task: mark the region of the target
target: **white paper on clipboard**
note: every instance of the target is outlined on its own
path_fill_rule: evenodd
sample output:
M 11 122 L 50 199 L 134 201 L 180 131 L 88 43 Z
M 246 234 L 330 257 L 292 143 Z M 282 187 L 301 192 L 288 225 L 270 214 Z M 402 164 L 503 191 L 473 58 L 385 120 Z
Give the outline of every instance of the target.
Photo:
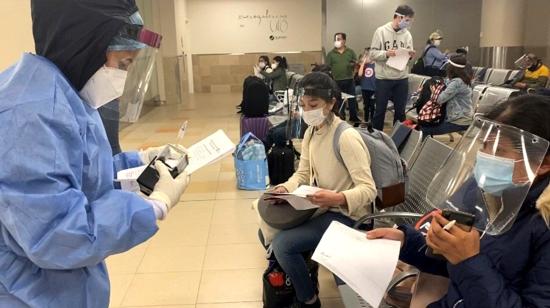
M 410 54 L 408 53 L 412 50 L 401 48 L 400 48 L 396 50 L 396 56 L 392 57 L 389 58 L 386 63 L 389 66 L 400 71 L 404 71 L 406 68 L 408 64 L 410 58 Z

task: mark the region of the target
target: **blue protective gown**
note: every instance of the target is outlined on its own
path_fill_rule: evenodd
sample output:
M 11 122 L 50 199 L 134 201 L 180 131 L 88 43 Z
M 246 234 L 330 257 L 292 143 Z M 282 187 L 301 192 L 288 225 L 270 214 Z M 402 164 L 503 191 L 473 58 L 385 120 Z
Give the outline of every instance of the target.
M 124 153 L 113 158 L 106 134 L 97 111 L 89 107 L 79 96 L 57 67 L 45 58 L 26 53 L 18 63 L 0 74 L 0 155 L 2 162 L 0 169 L 0 307 L 108 307 L 110 287 L 104 260 L 107 256 L 126 251 L 150 238 L 157 230 L 155 214 L 151 206 L 136 194 L 113 189 L 114 165 L 120 168 L 132 167 L 141 164 L 136 153 Z

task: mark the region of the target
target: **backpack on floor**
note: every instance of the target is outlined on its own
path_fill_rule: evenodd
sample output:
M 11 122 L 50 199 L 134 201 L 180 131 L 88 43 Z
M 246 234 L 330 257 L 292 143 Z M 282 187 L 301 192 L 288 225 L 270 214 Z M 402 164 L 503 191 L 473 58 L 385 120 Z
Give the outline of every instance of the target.
M 243 86 L 243 94 L 241 106 L 243 115 L 247 117 L 262 117 L 267 116 L 269 108 L 269 89 L 265 82 L 262 79 L 255 76 L 250 76 L 245 79 Z
M 292 176 L 295 171 L 295 158 L 296 160 L 295 150 L 292 141 L 288 140 L 282 144 L 278 143 L 274 144 L 269 151 L 267 156 L 268 162 L 268 167 L 271 185 L 277 185 L 285 182 Z
M 269 261 L 269 265 L 262 277 L 263 285 L 263 308 L 290 308 L 295 301 L 295 290 L 292 281 L 273 257 Z M 318 293 L 318 269 L 319 267 L 317 263 L 309 259 L 310 254 L 305 253 L 304 257 L 308 267 L 309 275 L 316 289 L 316 293 Z
M 370 166 L 372 174 L 377 190 L 377 198 L 375 204 L 377 208 L 382 209 L 394 206 L 403 202 L 405 197 L 406 169 L 404 161 L 402 160 L 394 143 L 388 135 L 381 131 L 373 129 L 371 125 L 367 127 L 361 127 L 355 128 L 361 136 L 369 152 L 371 160 Z M 354 128 L 346 122 L 341 122 L 337 128 L 334 136 L 333 145 L 334 152 L 339 162 L 345 166 L 343 159 L 340 153 L 340 138 L 344 130 Z

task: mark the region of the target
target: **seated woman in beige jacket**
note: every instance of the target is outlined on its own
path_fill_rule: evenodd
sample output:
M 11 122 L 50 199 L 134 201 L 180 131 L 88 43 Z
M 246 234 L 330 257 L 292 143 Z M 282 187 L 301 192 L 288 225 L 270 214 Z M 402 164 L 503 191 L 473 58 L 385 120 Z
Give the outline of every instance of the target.
M 345 166 L 337 159 L 333 150 L 333 140 L 336 129 L 342 120 L 335 116 L 335 106 L 336 98 L 341 95 L 335 82 L 326 74 L 318 72 L 306 75 L 301 81 L 301 87 L 304 92 L 300 102 L 304 111 L 303 120 L 309 125 L 302 143 L 302 153 L 298 170 L 287 182 L 275 187 L 274 192 L 290 192 L 302 185 L 313 185 L 324 189 L 310 197 L 311 201 L 321 207 L 313 218 L 301 225 L 292 229 L 280 231 L 273 239 L 272 247 L 278 262 L 293 282 L 298 300 L 297 307 L 320 307 L 320 302 L 315 292 L 316 288 L 310 278 L 302 253 L 315 249 L 325 231 L 334 220 L 352 227 L 356 219 L 370 212 L 370 205 L 376 197 L 376 189 L 370 168 L 370 156 L 359 133 L 353 129 L 347 129 L 342 133 L 340 141 L 340 150 Z

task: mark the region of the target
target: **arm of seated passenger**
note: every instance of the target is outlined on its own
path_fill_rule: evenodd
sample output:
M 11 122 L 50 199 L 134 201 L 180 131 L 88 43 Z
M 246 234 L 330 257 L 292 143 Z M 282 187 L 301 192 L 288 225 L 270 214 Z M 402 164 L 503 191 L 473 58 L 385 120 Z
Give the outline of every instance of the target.
M 347 170 L 349 173 L 354 185 L 354 188 L 342 192 L 346 199 L 346 206 L 341 207 L 342 211 L 347 215 L 353 218 L 358 219 L 366 213 L 365 208 L 369 206 L 375 200 L 377 193 L 376 188 L 371 171 L 371 159 L 368 151 L 361 137 L 357 131 L 350 129 L 346 129 L 342 134 L 340 138 L 340 154 Z
M 444 104 L 446 103 L 458 94 L 460 90 L 460 81 L 456 79 L 453 79 L 447 86 L 439 95 L 437 99 L 437 103 L 440 104 Z
M 507 280 L 499 271 L 496 265 L 484 254 L 479 254 L 456 265 L 449 264 L 448 268 L 450 277 L 453 282 L 457 286 L 464 298 L 463 307 L 509 308 L 516 307 L 550 307 L 550 298 L 548 291 L 550 287 L 550 234 L 545 235 L 538 239 L 534 239 L 533 250 L 522 252 L 532 254 L 529 259 L 531 264 L 527 264 L 525 268 L 526 272 L 520 272 L 521 278 L 524 283 L 520 289 L 510 286 Z M 544 224 L 541 220 L 532 222 Z
M 429 52 L 431 53 L 434 58 L 440 61 L 444 61 L 448 59 L 447 55 L 442 52 L 437 48 L 431 48 Z
M 405 235 L 405 241 L 400 253 L 400 260 L 406 263 L 416 267 L 423 272 L 446 277 L 448 276 L 447 267 L 447 261 L 433 258 L 426 256 L 425 253 L 427 247 L 425 238 L 423 234 L 410 225 L 403 225 L 399 226 L 399 230 L 403 231 Z
M 304 139 L 302 141 L 302 146 L 300 158 L 299 166 L 296 172 L 290 177 L 288 181 L 280 185 L 285 188 L 289 193 L 295 190 L 301 185 L 310 185 L 310 173 L 309 146 L 309 141 L 311 138 L 311 128 L 307 128 Z

